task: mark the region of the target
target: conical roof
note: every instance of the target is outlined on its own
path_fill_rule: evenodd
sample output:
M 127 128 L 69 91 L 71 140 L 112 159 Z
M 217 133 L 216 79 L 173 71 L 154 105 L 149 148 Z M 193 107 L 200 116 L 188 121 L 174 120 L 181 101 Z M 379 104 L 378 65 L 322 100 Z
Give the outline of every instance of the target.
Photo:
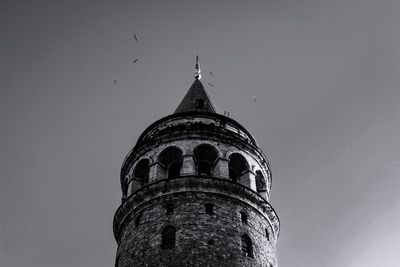
M 216 113 L 215 108 L 203 86 L 199 79 L 195 79 L 195 80 L 174 113 L 179 113 L 196 111 L 203 112 L 209 112 Z

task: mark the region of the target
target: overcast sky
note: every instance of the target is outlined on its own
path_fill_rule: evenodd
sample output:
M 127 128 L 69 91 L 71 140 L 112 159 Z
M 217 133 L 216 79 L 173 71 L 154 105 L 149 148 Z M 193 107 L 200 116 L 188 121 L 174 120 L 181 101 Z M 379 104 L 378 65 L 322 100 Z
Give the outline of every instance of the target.
M 0 266 L 110 267 L 114 265 L 116 246 L 112 232 L 112 220 L 121 198 L 119 175 L 122 162 L 142 131 L 154 121 L 173 112 L 193 81 L 195 55 L 199 54 L 203 76 L 202 81 L 220 113 L 226 111 L 253 134 L 270 161 L 273 178 L 271 201 L 281 220 L 281 233 L 278 242 L 278 258 L 280 267 L 365 266 L 399 267 L 400 230 L 400 0 L 317 0 L 215 1 L 3 1 L 0 7 L 1 33 L 0 37 L 1 103 Z M 139 41 L 133 41 L 133 33 L 137 34 Z M 133 58 L 140 59 L 136 64 L 131 63 Z M 209 81 L 215 88 L 206 85 Z

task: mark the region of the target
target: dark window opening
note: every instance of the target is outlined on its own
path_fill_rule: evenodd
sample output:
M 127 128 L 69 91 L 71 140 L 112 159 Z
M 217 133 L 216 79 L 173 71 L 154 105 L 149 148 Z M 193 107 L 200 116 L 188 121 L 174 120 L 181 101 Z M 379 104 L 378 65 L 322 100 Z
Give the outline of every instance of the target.
M 128 190 L 128 180 L 129 179 L 125 178 L 122 186 L 123 196 L 127 196 Z
M 268 241 L 270 240 L 269 237 L 269 233 L 267 227 L 265 230 L 266 237 Z
M 211 176 L 211 166 L 208 162 L 200 161 L 198 164 L 198 175 L 203 176 Z
M 248 235 L 247 236 L 246 234 L 241 237 L 242 249 L 242 253 L 244 256 L 253 257 L 253 251 L 252 244 L 251 240 Z
M 237 153 L 234 153 L 229 156 L 229 161 L 228 165 L 229 169 L 229 175 L 230 179 L 234 182 L 239 182 L 241 176 L 249 170 L 249 168 L 248 164 L 246 160 L 241 154 Z
M 159 173 L 160 179 L 169 178 L 175 178 L 180 176 L 180 171 L 182 160 L 182 152 L 179 148 L 175 147 L 168 147 L 161 152 L 158 159 L 159 163 L 161 163 L 161 167 L 162 167 L 160 175 Z
M 139 227 L 141 220 L 142 215 L 140 214 L 136 217 L 135 222 L 135 227 Z
M 246 213 L 242 212 L 241 213 L 241 221 L 246 224 L 248 223 L 248 218 Z
M 168 169 L 168 178 L 175 178 L 180 176 L 181 163 L 180 162 L 176 162 L 172 164 L 171 164 Z
M 194 148 L 193 152 L 196 164 L 197 172 L 198 176 L 209 176 L 209 177 L 213 176 L 213 167 L 215 163 L 218 158 L 218 152 L 214 146 L 207 144 L 202 144 Z
M 147 184 L 149 181 L 149 163 L 150 163 L 148 159 L 142 159 L 137 165 L 135 169 L 133 174 L 135 179 L 138 179 L 142 184 L 143 185 Z
M 205 102 L 203 99 L 197 99 L 195 105 L 196 103 L 196 108 L 204 108 Z
M 173 214 L 174 210 L 174 205 L 171 203 L 167 205 L 166 208 L 166 214 L 168 215 Z
M 175 247 L 176 231 L 175 227 L 171 226 L 167 226 L 163 229 L 162 233 L 162 237 L 161 246 L 163 249 L 167 249 Z
M 210 203 L 206 203 L 205 206 L 205 210 L 206 214 L 213 215 L 213 204 Z
M 237 181 L 238 183 L 238 174 L 231 168 L 229 168 L 229 177 L 232 181 L 236 183 Z

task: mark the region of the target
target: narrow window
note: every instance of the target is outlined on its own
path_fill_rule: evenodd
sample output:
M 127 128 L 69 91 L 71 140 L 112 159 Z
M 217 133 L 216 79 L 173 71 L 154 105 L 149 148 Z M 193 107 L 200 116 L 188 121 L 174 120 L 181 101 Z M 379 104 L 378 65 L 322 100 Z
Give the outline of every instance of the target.
M 135 227 L 139 227 L 141 220 L 142 215 L 140 214 L 136 217 L 135 222 Z
M 266 228 L 265 231 L 266 237 L 268 241 L 270 241 L 269 236 L 268 228 Z
M 166 214 L 169 215 L 173 214 L 174 210 L 174 205 L 171 203 L 167 205 L 166 208 Z
M 206 214 L 211 215 L 213 215 L 213 204 L 209 203 L 206 203 L 205 206 L 205 210 Z
M 248 223 L 248 218 L 246 213 L 244 212 L 239 213 L 241 214 L 241 221 L 246 224 Z
M 176 230 L 175 227 L 171 226 L 167 226 L 163 229 L 162 233 L 162 237 L 161 246 L 163 249 L 167 249 L 175 247 Z
M 242 255 L 250 257 L 253 257 L 253 253 L 252 242 L 248 235 L 244 234 L 246 235 L 242 235 L 241 239 L 242 247 Z
M 204 108 L 205 101 L 202 99 L 197 99 L 196 102 L 196 108 Z

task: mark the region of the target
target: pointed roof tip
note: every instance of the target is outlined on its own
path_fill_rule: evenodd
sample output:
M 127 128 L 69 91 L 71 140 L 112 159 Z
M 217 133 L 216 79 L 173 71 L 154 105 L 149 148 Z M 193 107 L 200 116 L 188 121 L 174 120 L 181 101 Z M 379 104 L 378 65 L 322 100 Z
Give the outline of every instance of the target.
M 198 78 L 193 83 L 188 91 L 178 106 L 174 113 L 174 114 L 179 113 L 196 111 L 199 112 L 206 112 L 217 113 L 215 107 L 210 98 L 203 85 Z
M 199 79 L 201 79 L 201 71 L 199 61 L 199 57 L 197 54 L 196 56 L 195 72 L 194 76 L 196 80 Z

